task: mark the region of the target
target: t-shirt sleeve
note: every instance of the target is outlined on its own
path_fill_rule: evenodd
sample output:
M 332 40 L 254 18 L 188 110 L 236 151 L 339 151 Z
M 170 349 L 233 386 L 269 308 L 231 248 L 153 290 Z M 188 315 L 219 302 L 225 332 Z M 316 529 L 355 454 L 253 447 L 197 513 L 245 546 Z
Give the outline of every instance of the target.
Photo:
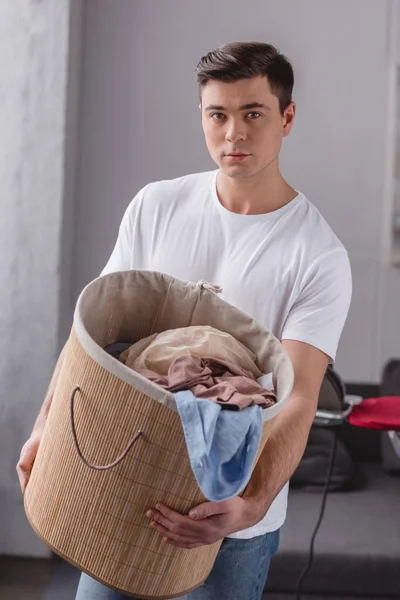
M 135 197 L 129 205 L 125 212 L 120 225 L 117 239 L 113 250 L 107 263 L 101 272 L 100 276 L 119 271 L 129 270 L 132 268 L 133 250 L 133 239 L 135 224 L 135 208 L 143 193 L 142 189 Z
M 319 349 L 329 356 L 332 362 L 335 360 L 339 340 L 347 317 L 352 295 L 352 280 L 350 263 L 347 253 L 344 249 L 339 249 L 319 259 L 317 263 L 312 268 L 308 278 L 295 301 L 290 311 L 284 326 L 281 338 L 305 342 Z

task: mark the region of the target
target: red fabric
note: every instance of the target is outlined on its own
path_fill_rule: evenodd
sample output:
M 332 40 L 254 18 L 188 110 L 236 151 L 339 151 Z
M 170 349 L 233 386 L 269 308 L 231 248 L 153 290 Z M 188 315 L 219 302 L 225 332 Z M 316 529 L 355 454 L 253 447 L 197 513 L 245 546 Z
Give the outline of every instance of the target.
M 384 397 L 374 398 L 364 400 L 361 404 L 355 406 L 348 419 L 351 425 L 361 427 L 388 431 L 391 430 L 400 431 L 400 396 L 388 396 Z

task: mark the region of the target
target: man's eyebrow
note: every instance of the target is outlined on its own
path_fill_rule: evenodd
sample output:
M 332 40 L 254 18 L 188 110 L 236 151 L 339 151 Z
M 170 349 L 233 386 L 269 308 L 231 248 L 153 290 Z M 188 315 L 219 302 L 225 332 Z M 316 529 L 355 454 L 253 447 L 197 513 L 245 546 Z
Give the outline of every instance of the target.
M 253 102 L 241 106 L 240 105 L 239 110 L 249 110 L 257 108 L 268 110 L 270 110 L 270 107 L 262 103 L 257 102 Z M 204 109 L 207 111 L 216 110 L 223 111 L 227 111 L 226 107 L 219 105 L 211 104 Z
M 248 110 L 258 108 L 269 110 L 270 110 L 270 107 L 267 105 L 262 103 L 256 102 L 252 102 L 254 103 L 249 103 L 241 106 L 239 109 L 240 110 Z
M 226 108 L 221 105 L 214 105 L 212 104 L 205 108 L 206 111 L 215 110 L 226 110 Z

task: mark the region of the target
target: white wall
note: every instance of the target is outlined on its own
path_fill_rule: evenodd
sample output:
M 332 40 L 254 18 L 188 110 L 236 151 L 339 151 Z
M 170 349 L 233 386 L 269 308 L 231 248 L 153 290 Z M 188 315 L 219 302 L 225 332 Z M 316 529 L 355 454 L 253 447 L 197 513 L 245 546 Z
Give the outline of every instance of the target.
M 29 435 L 46 391 L 59 349 L 59 333 L 61 280 L 60 271 L 66 149 L 65 140 L 69 34 L 70 26 L 70 0 L 33 2 L 24 0 L 0 0 L 0 7 L 0 214 L 0 522 L 0 553 L 43 556 L 48 556 L 50 552 L 31 529 L 24 515 L 23 502 L 15 469 L 21 447 Z
M 390 10 L 395 0 L 285 0 L 218 0 L 204 0 L 200 3 L 177 0 L 118 1 L 99 0 L 88 3 L 84 49 L 80 175 L 74 269 L 74 296 L 103 266 L 113 245 L 122 213 L 137 190 L 149 181 L 212 168 L 202 136 L 193 71 L 201 55 L 228 40 L 265 40 L 278 46 L 293 62 L 296 75 L 295 97 L 298 104 L 298 118 L 290 138 L 286 140 L 282 161 L 283 171 L 291 184 L 305 192 L 320 209 L 349 250 L 354 274 L 354 300 L 336 363 L 345 380 L 359 381 L 378 380 L 383 360 L 390 355 L 400 356 L 400 327 L 399 323 L 400 271 L 388 267 L 381 236 L 386 227 L 385 188 L 389 78 L 389 40 Z

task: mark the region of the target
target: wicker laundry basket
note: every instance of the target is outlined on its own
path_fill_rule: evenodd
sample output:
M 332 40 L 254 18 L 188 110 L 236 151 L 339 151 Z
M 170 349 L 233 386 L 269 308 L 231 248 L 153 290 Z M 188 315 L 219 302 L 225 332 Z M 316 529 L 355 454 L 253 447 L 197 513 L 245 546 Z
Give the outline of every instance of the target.
M 177 549 L 163 543 L 160 535 L 149 527 L 145 512 L 159 501 L 184 514 L 204 500 L 191 469 L 182 428 L 173 395 L 142 377 L 108 354 L 103 348 L 116 341 L 133 342 L 155 332 L 192 325 L 210 325 L 231 334 L 253 351 L 261 372 L 273 372 L 278 402 L 266 411 L 260 452 L 267 440 L 273 418 L 286 402 L 293 386 L 293 371 L 289 358 L 278 340 L 249 317 L 224 301 L 206 283 L 190 284 L 159 273 L 143 271 L 125 271 L 100 277 L 85 287 L 78 300 L 71 332 L 44 433 L 25 494 L 25 509 L 31 525 L 44 542 L 58 554 L 102 583 L 123 593 L 145 599 L 163 599 L 177 597 L 197 587 L 206 579 L 214 563 L 221 542 L 191 550 Z M 140 430 L 144 435 L 135 435 Z

